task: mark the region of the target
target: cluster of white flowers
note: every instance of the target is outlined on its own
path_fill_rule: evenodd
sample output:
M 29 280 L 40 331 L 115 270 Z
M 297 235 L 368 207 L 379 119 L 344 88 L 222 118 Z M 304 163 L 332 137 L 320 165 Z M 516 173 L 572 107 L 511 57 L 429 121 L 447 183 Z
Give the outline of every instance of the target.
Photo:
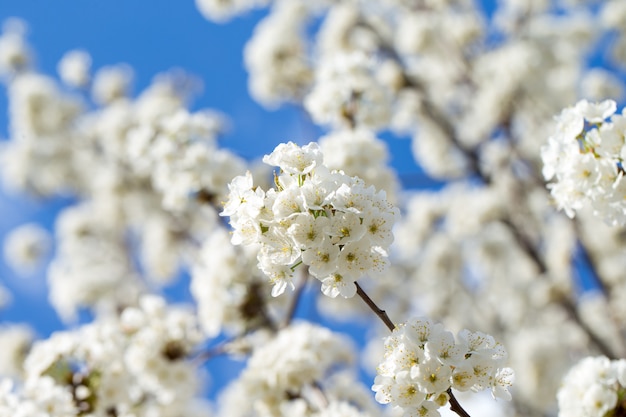
M 51 239 L 49 233 L 42 227 L 34 223 L 27 223 L 16 228 L 7 235 L 4 242 L 4 256 L 7 263 L 17 272 L 21 274 L 27 274 L 34 271 L 41 263 L 48 254 L 51 246 Z
M 626 144 L 624 134 L 626 127 L 626 116 L 615 114 L 616 104 L 612 99 L 597 103 L 591 103 L 583 99 L 573 107 L 565 108 L 558 117 L 556 131 L 548 140 L 548 144 L 541 148 L 541 154 L 544 165 L 543 173 L 546 180 L 555 180 L 548 186 L 559 208 L 564 210 L 569 217 L 574 217 L 576 211 L 591 207 L 594 213 L 612 224 L 626 224 L 626 183 L 623 179 L 624 173 L 623 161 L 626 156 Z
M 253 409 L 255 415 L 263 416 L 304 415 L 314 415 L 295 412 L 291 414 L 282 414 L 288 408 L 299 408 L 305 405 L 305 410 L 321 406 L 319 399 L 315 400 L 315 393 L 324 377 L 352 361 L 353 346 L 346 337 L 314 324 L 306 322 L 296 322 L 278 332 L 275 336 L 256 348 L 240 378 L 230 389 L 232 398 L 223 398 L 223 405 L 229 404 L 227 415 L 239 415 L 237 409 Z M 241 398 L 245 398 L 243 404 Z
M 329 297 L 353 297 L 356 292 L 355 281 L 364 274 L 383 271 L 387 264 L 387 249 L 393 239 L 391 229 L 400 212 L 388 203 L 384 191 L 377 192 L 374 187 L 367 187 L 358 177 L 350 177 L 340 171 L 329 171 L 323 164 L 323 156 L 316 142 L 302 147 L 290 142 L 278 146 L 271 154 L 264 157 L 263 162 L 280 168 L 280 172 L 275 178 L 275 188 L 265 191 L 253 185 L 251 174 L 236 177 L 230 185 L 230 196 L 221 215 L 229 216 L 233 229 L 232 244 L 261 244 L 258 255 L 259 267 L 269 278 L 274 285 L 272 295 L 277 296 L 283 293 L 288 286 L 294 287 L 292 280 L 295 268 L 302 263 L 308 267 L 311 274 L 322 282 L 322 292 Z
M 574 366 L 563 379 L 563 384 L 557 395 L 559 407 L 559 417 L 601 417 L 609 415 L 622 415 L 626 409 L 626 360 L 611 360 L 603 357 L 586 357 Z
M 57 245 L 56 256 L 49 265 L 47 277 L 49 286 L 49 300 L 63 320 L 75 320 L 77 311 L 81 308 L 90 307 L 98 311 L 114 311 L 118 306 L 136 302 L 137 297 L 141 290 L 141 284 L 132 270 L 131 261 L 126 253 L 127 247 L 124 242 L 123 230 L 111 224 L 113 219 L 103 217 L 100 210 L 92 204 L 85 203 L 65 209 L 57 219 L 56 228 Z
M 312 81 L 313 73 L 307 54 L 307 44 L 304 36 L 305 30 L 305 24 L 308 17 L 307 9 L 312 3 L 304 1 L 280 1 L 275 3 L 272 13 L 262 20 L 256 28 L 252 37 L 247 44 L 244 51 L 245 64 L 249 72 L 249 88 L 252 96 L 265 106 L 274 106 L 282 101 L 296 101 L 300 100 Z
M 386 190 L 387 198 L 390 202 L 395 202 L 396 193 L 399 188 L 399 182 L 395 171 L 388 166 L 389 154 L 386 143 L 378 138 L 372 131 L 362 128 L 333 131 L 319 139 L 320 148 L 324 156 L 324 163 L 330 170 L 341 170 L 351 176 L 356 176 L 364 180 L 366 184 L 375 186 L 377 190 Z
M 97 416 L 123 416 L 142 415 L 179 416 L 197 392 L 199 382 L 195 365 L 186 360 L 201 340 L 196 321 L 192 312 L 167 306 L 163 299 L 153 296 L 141 297 L 139 306 L 126 308 L 119 317 L 105 318 L 75 330 L 55 333 L 49 339 L 36 342 L 24 361 L 24 386 L 14 388 L 5 380 L 0 391 L 0 415 L 25 416 L 43 415 L 58 417 L 82 415 Z
M 389 122 L 391 101 L 390 92 L 380 83 L 376 82 L 376 70 L 378 69 L 373 60 L 363 53 L 354 52 L 352 53 L 337 53 L 324 59 L 316 74 L 316 83 L 304 102 L 307 109 L 317 123 L 329 125 L 338 128 L 349 126 L 364 126 L 375 129 L 381 128 Z
M 236 15 L 257 7 L 265 5 L 270 1 L 268 0 L 196 0 L 195 2 L 198 9 L 206 19 L 222 22 L 226 21 Z
M 265 276 L 256 266 L 256 253 L 252 247 L 233 246 L 230 242 L 230 236 L 226 230 L 216 229 L 205 241 L 200 249 L 199 258 L 193 265 L 190 289 L 197 304 L 198 319 L 206 335 L 213 338 L 222 332 L 234 335 L 243 333 L 257 327 L 267 325 L 268 316 L 267 303 L 281 303 L 287 300 L 271 298 L 265 289 Z
M 77 416 L 79 412 L 74 404 L 71 392 L 56 384 L 51 376 L 45 376 L 40 378 L 27 381 L 23 386 L 18 387 L 10 380 L 6 379 L 0 380 L 0 415 L 5 416 L 38 416 L 61 417 L 72 417 Z
M 72 319 L 79 308 L 112 309 L 135 302 L 137 295 L 146 289 L 142 281 L 161 285 L 173 280 L 189 258 L 184 259 L 183 254 L 187 244 L 201 242 L 218 224 L 216 206 L 226 196 L 228 183 L 236 175 L 245 171 L 246 163 L 233 153 L 218 146 L 217 137 L 223 127 L 223 117 L 214 111 L 203 109 L 192 112 L 186 108 L 189 95 L 195 87 L 195 79 L 181 71 L 158 75 L 136 98 L 129 97 L 132 69 L 123 64 L 101 68 L 92 73 L 90 56 L 85 51 L 70 51 L 59 61 L 58 70 L 62 83 L 31 68 L 24 36 L 25 26 L 16 21 L 7 25 L 0 39 L 0 76 L 6 73 L 9 115 L 8 140 L 0 144 L 0 169 L 4 184 L 13 191 L 26 192 L 42 196 L 73 196 L 78 202 L 63 210 L 56 223 L 55 257 L 48 271 L 51 303 L 64 319 Z M 45 241 L 34 234 L 17 233 L 5 245 L 8 264 L 20 269 L 34 264 L 38 255 L 45 255 Z M 90 95 L 94 103 L 87 102 Z
M 79 181 L 72 160 L 72 146 L 75 135 L 66 128 L 74 123 L 82 108 L 80 103 L 76 98 L 62 93 L 54 81 L 42 75 L 28 72 L 17 76 L 8 87 L 10 127 L 9 135 L 15 140 L 1 144 L 0 153 L 1 169 L 4 184 L 11 189 L 28 189 L 40 194 L 48 195 L 57 192 L 65 192 Z
M 513 370 L 502 366 L 507 357 L 505 349 L 490 336 L 482 333 L 463 330 L 459 332 L 456 342 L 452 333 L 444 329 L 443 325 L 434 323 L 427 319 L 416 318 L 397 326 L 389 337 L 385 341 L 385 360 L 378 366 L 376 379 L 372 388 L 376 393 L 376 400 L 384 404 L 390 403 L 395 407 L 403 410 L 403 416 L 439 416 L 437 409 L 448 403 L 449 397 L 448 390 L 452 388 L 461 391 L 473 390 L 478 391 L 490 388 L 494 397 L 509 400 L 511 396 L 507 389 L 513 383 Z
M 34 336 L 34 331 L 27 324 L 5 324 L 0 327 L 0 345 L 3 346 L 3 354 L 0 358 L 0 375 L 4 377 L 20 377 L 23 371 L 22 369 L 23 361 L 32 343 Z
M 57 252 L 48 274 L 51 303 L 65 319 L 85 308 L 94 309 L 95 323 L 39 342 L 21 367 L 30 335 L 0 329 L 6 360 L 0 362 L 0 372 L 26 379 L 0 383 L 0 416 L 174 417 L 199 415 L 188 408 L 198 385 L 198 364 L 184 360 L 202 337 L 236 337 L 197 356 L 251 354 L 246 368 L 226 393 L 220 417 L 296 417 L 429 416 L 448 403 L 461 415 L 452 392 L 490 389 L 495 397 L 507 398 L 514 373 L 503 365 L 508 353 L 489 335 L 463 330 L 457 337 L 426 319 L 410 320 L 386 339 L 384 361 L 380 334 L 369 333 L 377 346 L 364 352 L 371 371 L 378 365 L 376 400 L 395 406 L 382 411 L 359 399 L 363 387 L 371 404 L 374 396 L 353 377 L 333 387 L 335 366 L 354 357 L 344 339 L 310 323 L 279 327 L 284 311 L 301 314 L 308 292 L 293 297 L 272 297 L 265 283 L 269 275 L 275 296 L 294 286 L 296 271 L 316 276 L 326 297 L 316 296 L 319 313 L 333 320 L 350 318 L 366 309 L 354 296 L 360 275 L 374 273 L 379 278 L 364 288 L 391 316 L 410 317 L 417 313 L 444 318 L 456 329 L 478 328 L 510 346 L 510 363 L 520 370 L 513 407 L 521 415 L 549 414 L 554 407 L 557 385 L 572 356 L 595 349 L 620 358 L 624 353 L 626 240 L 619 231 L 607 232 L 578 210 L 587 205 L 612 223 L 624 224 L 624 115 L 615 115 L 615 102 L 581 103 L 561 113 L 557 133 L 544 149 L 545 174 L 558 205 L 579 220 L 575 223 L 554 211 L 545 187 L 536 180 L 540 146 L 553 115 L 581 95 L 598 100 L 616 98 L 624 91 L 618 72 L 590 69 L 583 63 L 595 39 L 610 40 L 594 56 L 611 49 L 619 64 L 626 62 L 626 7 L 623 0 L 591 1 L 501 0 L 493 13 L 485 14 L 480 3 L 467 0 L 195 0 L 200 13 L 219 22 L 257 7 L 267 7 L 243 53 L 252 97 L 270 107 L 288 101 L 309 113 L 313 123 L 331 128 L 315 145 L 282 144 L 263 161 L 278 168 L 272 189 L 250 173 L 230 180 L 247 169 L 242 159 L 216 145 L 222 119 L 212 112 L 187 109 L 191 79 L 159 78 L 136 98 L 131 96 L 132 69 L 124 64 L 95 69 L 87 52 L 71 51 L 57 65 L 62 85 L 35 70 L 22 23 L 8 22 L 0 36 L 0 79 L 6 81 L 10 113 L 8 140 L 0 145 L 0 166 L 6 185 L 46 197 L 69 193 L 79 201 L 63 211 L 56 222 Z M 387 149 L 375 133 L 388 128 L 413 140 L 410 148 L 418 166 L 402 177 L 405 185 L 418 188 L 428 175 L 453 184 L 416 198 L 397 192 L 397 177 L 387 163 Z M 577 373 L 578 395 L 599 413 L 625 414 L 622 361 L 616 371 Z M 168 316 L 164 303 L 140 295 L 189 271 L 196 312 Z M 571 259 L 586 252 L 605 293 L 591 303 L 572 297 L 576 268 Z M 41 251 L 32 235 L 6 242 L 10 261 L 28 263 Z M 231 217 L 232 236 L 217 219 L 216 203 L 228 199 L 223 214 Z M 613 391 L 583 386 L 584 380 L 602 380 L 609 372 Z M 392 226 L 396 228 L 392 267 L 387 268 Z M 399 225 L 395 201 L 405 203 L 406 221 Z
M 187 110 L 180 109 L 169 117 L 161 116 L 160 126 L 142 126 L 134 138 L 138 141 L 136 150 L 138 160 L 145 164 L 142 168 L 151 173 L 152 183 L 156 191 L 163 194 L 162 204 L 166 210 L 181 211 L 186 210 L 198 195 L 205 194 L 209 200 L 220 196 L 226 191 L 224 185 L 244 168 L 244 162 L 232 153 L 216 146 L 215 139 L 220 123 L 215 114 L 208 112 L 199 112 L 191 114 Z

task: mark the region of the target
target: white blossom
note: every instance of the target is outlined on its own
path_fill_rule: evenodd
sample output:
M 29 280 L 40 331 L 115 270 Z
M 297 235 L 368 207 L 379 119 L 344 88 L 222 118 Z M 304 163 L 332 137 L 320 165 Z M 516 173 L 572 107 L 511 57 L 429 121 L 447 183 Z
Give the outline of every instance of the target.
M 476 392 L 490 387 L 495 398 L 511 399 L 507 389 L 513 382 L 511 369 L 503 367 L 506 353 L 501 345 L 495 342 L 491 336 L 466 330 L 460 331 L 455 344 L 453 335 L 441 326 L 427 319 L 413 319 L 396 327 L 390 336 L 385 339 L 385 354 L 384 359 L 377 368 L 377 375 L 372 388 L 376 393 L 377 402 L 389 403 L 403 411 L 407 416 L 413 413 L 433 413 L 437 415 L 436 409 L 446 404 L 449 398 L 447 392 L 451 387 L 460 391 L 472 390 Z M 446 347 L 436 347 L 445 340 Z
M 5 77 L 10 76 L 28 69 L 32 63 L 33 57 L 30 48 L 24 38 L 27 26 L 24 21 L 16 18 L 6 19 L 2 26 L 2 34 L 0 37 L 0 76 Z
M 22 225 L 15 229 L 5 238 L 4 245 L 4 256 L 6 261 L 15 270 L 20 273 L 26 274 L 33 271 L 45 258 L 48 254 L 51 248 L 51 239 L 49 233 L 39 225 L 32 223 Z
M 302 262 L 309 267 L 309 272 L 322 282 L 322 292 L 331 297 L 352 297 L 356 292 L 355 281 L 364 274 L 381 272 L 387 266 L 386 249 L 393 240 L 391 229 L 398 215 L 398 211 L 386 201 L 384 191 L 377 192 L 373 187 L 366 187 L 360 179 L 348 176 L 341 172 L 330 171 L 322 164 L 323 156 L 317 144 L 313 143 L 300 147 L 291 142 L 278 145 L 274 151 L 263 159 L 265 163 L 280 167 L 280 172 L 275 177 L 275 189 L 265 191 L 253 186 L 250 174 L 244 177 L 236 177 L 229 187 L 230 196 L 221 215 L 230 215 L 230 222 L 234 230 L 232 244 L 261 244 L 258 254 L 259 267 L 270 279 L 273 284 L 272 295 L 277 296 L 284 292 L 287 287 L 294 288 L 293 276 L 295 268 Z
M 618 402 L 618 397 L 624 389 L 622 376 L 624 367 L 624 360 L 616 360 L 612 361 L 605 357 L 586 357 L 573 366 L 563 380 L 563 384 L 557 395 L 559 406 L 559 417 L 586 417 L 603 416 L 620 406 Z
M 546 180 L 555 180 L 548 185 L 559 208 L 564 210 L 569 217 L 574 217 L 575 213 L 586 207 L 591 207 L 596 215 L 613 224 L 622 224 L 626 221 L 624 217 L 625 209 L 622 189 L 620 185 L 623 177 L 622 154 L 624 147 L 623 127 L 626 123 L 623 115 L 615 114 L 616 104 L 611 100 L 593 104 L 583 99 L 573 107 L 564 110 L 557 119 L 557 133 L 548 139 L 548 144 L 542 147 L 541 152 L 544 165 L 543 173 Z
M 73 50 L 64 55 L 58 65 L 58 71 L 61 79 L 68 85 L 74 87 L 84 87 L 90 82 L 90 75 L 91 57 L 86 51 L 80 50 Z

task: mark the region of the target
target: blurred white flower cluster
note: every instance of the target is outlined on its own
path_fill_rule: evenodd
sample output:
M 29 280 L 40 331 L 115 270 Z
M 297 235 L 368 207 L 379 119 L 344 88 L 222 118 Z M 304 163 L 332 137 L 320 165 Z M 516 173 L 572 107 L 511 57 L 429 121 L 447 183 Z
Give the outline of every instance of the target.
M 301 264 L 306 265 L 312 275 L 322 282 L 322 292 L 329 297 L 353 297 L 356 292 L 355 281 L 365 274 L 383 271 L 387 265 L 387 248 L 393 240 L 392 227 L 400 212 L 386 201 L 386 192 L 377 190 L 372 186 L 368 187 L 358 177 L 350 177 L 340 171 L 330 171 L 323 164 L 323 156 L 316 142 L 301 147 L 291 142 L 278 145 L 274 151 L 262 159 L 266 163 L 280 168 L 280 173 L 275 176 L 275 188 L 265 191 L 253 185 L 251 174 L 236 177 L 229 186 L 230 194 L 222 215 L 229 216 L 233 229 L 232 244 L 260 244 L 258 255 L 259 267 L 273 282 L 272 296 L 277 296 L 283 293 L 288 286 L 294 289 L 293 278 L 294 270 Z
M 323 60 L 318 69 L 316 84 L 304 102 L 313 119 L 319 124 L 330 125 L 336 128 L 344 126 L 362 126 L 378 130 L 389 122 L 391 101 L 386 87 L 375 80 L 375 65 L 364 53 L 339 53 L 332 59 Z
M 48 254 L 51 246 L 51 239 L 48 232 L 42 227 L 34 223 L 27 223 L 12 230 L 10 234 L 6 236 L 4 243 L 4 256 L 7 261 L 15 271 L 21 274 L 28 274 L 34 271 Z
M 239 379 L 227 389 L 228 394 L 222 399 L 221 407 L 226 407 L 229 416 L 248 416 L 271 417 L 288 416 L 292 417 L 353 416 L 366 416 L 348 403 L 363 403 L 355 394 L 359 390 L 353 390 L 352 395 L 345 396 L 351 392 L 341 387 L 346 381 L 354 387 L 362 387 L 346 367 L 353 362 L 354 347 L 350 340 L 344 336 L 321 326 L 304 322 L 295 322 L 289 327 L 282 329 L 273 337 L 259 343 Z M 339 414 L 332 409 L 341 410 L 348 414 Z M 328 380 L 329 375 L 333 376 L 330 383 L 322 383 Z
M 182 255 L 218 226 L 217 205 L 226 196 L 228 182 L 236 175 L 245 171 L 247 164 L 232 152 L 219 147 L 217 138 L 225 124 L 222 115 L 208 109 L 191 111 L 186 107 L 198 84 L 195 78 L 179 70 L 158 75 L 137 97 L 130 97 L 132 67 L 121 64 L 91 70 L 91 56 L 84 50 L 67 52 L 57 64 L 61 83 L 33 67 L 34 56 L 27 45 L 25 24 L 15 19 L 6 22 L 0 37 L 0 76 L 6 83 L 9 115 L 8 140 L 0 143 L 0 169 L 3 185 L 11 191 L 29 193 L 43 197 L 73 197 L 77 202 L 62 209 L 55 222 L 55 253 L 47 272 L 51 303 L 64 320 L 74 319 L 81 308 L 113 312 L 121 306 L 134 305 L 139 294 L 147 292 L 150 286 L 171 283 L 191 258 Z M 53 245 L 41 230 L 29 226 L 17 229 L 5 243 L 5 258 L 19 273 L 32 270 Z
M 616 416 L 623 415 L 626 410 L 626 360 L 609 360 L 606 356 L 586 357 L 575 365 L 564 378 L 562 386 L 558 392 L 557 396 L 559 407 L 559 417 L 600 417 L 612 415 Z
M 402 409 L 404 417 L 418 416 L 439 417 L 438 408 L 447 404 L 450 398 L 448 391 L 452 388 L 461 391 L 473 390 L 478 391 L 491 388 L 494 397 L 510 400 L 511 396 L 507 389 L 513 382 L 514 375 L 512 369 L 503 367 L 507 354 L 503 346 L 495 341 L 491 336 L 478 332 L 460 331 L 456 341 L 452 333 L 444 329 L 443 325 L 421 318 L 415 318 L 397 326 L 392 333 L 385 341 L 385 359 L 377 368 L 377 375 L 372 388 L 376 393 L 376 401 Z
M 569 217 L 574 217 L 575 212 L 588 207 L 592 208 L 594 213 L 609 223 L 622 225 L 626 224 L 626 183 L 623 179 L 625 174 L 623 161 L 626 156 L 626 118 L 623 114 L 615 114 L 616 104 L 612 99 L 597 103 L 591 103 L 583 99 L 573 107 L 564 109 L 557 118 L 556 132 L 548 139 L 548 144 L 542 147 L 541 154 L 544 165 L 543 173 L 546 180 L 555 180 L 548 185 L 559 208 L 564 210 Z
M 24 361 L 24 385 L 13 387 L 9 380 L 3 380 L 0 390 L 0 416 L 34 416 L 38 415 L 63 416 L 136 416 L 141 415 L 178 416 L 192 404 L 200 383 L 195 365 L 187 359 L 202 339 L 193 312 L 168 306 L 164 299 L 154 296 L 143 296 L 138 306 L 125 309 L 118 318 L 103 319 L 78 329 L 55 333 L 49 339 L 36 342 Z
M 330 132 L 317 140 L 324 155 L 324 164 L 331 170 L 341 170 L 351 176 L 356 176 L 362 179 L 367 185 L 372 185 L 378 190 L 385 190 L 388 200 L 392 203 L 396 202 L 399 183 L 395 170 L 387 164 L 390 158 L 386 143 L 376 137 L 372 131 L 363 128 L 353 129 L 337 130 Z
M 253 247 L 235 246 L 230 243 L 230 236 L 225 229 L 216 229 L 205 241 L 200 249 L 199 256 L 192 268 L 190 290 L 197 303 L 197 311 L 198 319 L 206 335 L 213 338 L 223 332 L 230 335 L 238 335 L 260 326 L 267 326 L 272 318 L 267 310 L 268 304 L 284 303 L 284 298 L 271 298 L 266 289 L 266 278 L 256 266 L 256 252 Z

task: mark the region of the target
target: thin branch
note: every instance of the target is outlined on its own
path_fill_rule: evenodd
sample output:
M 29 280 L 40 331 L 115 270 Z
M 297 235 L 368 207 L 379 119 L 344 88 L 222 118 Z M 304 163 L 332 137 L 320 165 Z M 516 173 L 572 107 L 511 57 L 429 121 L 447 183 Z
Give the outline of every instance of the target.
M 303 292 L 306 287 L 308 281 L 309 273 L 307 268 L 302 268 L 299 270 L 303 271 L 302 276 L 293 294 L 289 308 L 287 312 L 285 320 L 281 326 L 281 328 L 287 327 L 293 319 Z
M 471 417 L 463 408 L 455 397 L 451 389 L 452 388 L 448 388 L 447 392 L 449 396 L 450 410 L 462 417 Z
M 208 360 L 215 357 L 228 353 L 228 348 L 230 344 L 244 335 L 234 338 L 228 339 L 212 347 L 197 353 L 197 354 L 190 359 L 192 363 L 199 365 Z
M 599 349 L 601 353 L 610 359 L 614 360 L 619 359 L 608 345 L 583 321 L 575 304 L 570 299 L 563 299 L 560 304 L 565 310 L 569 314 L 570 318 L 574 320 L 587 335 L 595 346 Z
M 384 323 L 390 331 L 394 330 L 396 326 L 391 320 L 385 311 L 379 308 L 375 303 L 363 290 L 357 282 L 355 284 L 357 289 L 357 293 L 361 298 L 368 306 L 371 310 L 375 312 L 378 316 Z
M 327 398 L 326 394 L 318 380 L 314 380 L 311 385 L 312 393 L 313 394 L 318 398 L 319 402 L 323 407 L 324 408 L 328 407 L 329 403 L 328 396 Z

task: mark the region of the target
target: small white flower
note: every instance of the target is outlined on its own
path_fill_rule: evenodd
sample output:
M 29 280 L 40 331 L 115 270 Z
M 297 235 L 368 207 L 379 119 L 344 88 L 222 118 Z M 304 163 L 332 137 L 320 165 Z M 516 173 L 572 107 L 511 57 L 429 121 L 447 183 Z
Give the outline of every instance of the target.
M 562 111 L 560 115 L 556 117 L 556 133 L 555 137 L 561 142 L 573 142 L 583 130 L 584 126 L 584 117 L 574 108 L 567 108 Z
M 337 261 L 340 251 L 339 247 L 337 245 L 333 245 L 329 239 L 326 236 L 317 247 L 313 247 L 306 250 L 302 253 L 302 259 L 305 264 L 309 265 L 309 272 L 316 277 L 320 279 L 328 275 L 337 270 L 338 266 Z
M 450 386 L 450 378 L 452 373 L 452 369 L 449 365 L 445 365 L 438 361 L 436 357 L 429 360 L 427 360 L 412 368 L 410 374 L 413 379 L 420 381 L 420 389 L 426 393 L 430 394 L 434 393 L 436 395 L 446 391 Z
M 349 242 L 344 245 L 341 251 L 338 259 L 339 271 L 347 275 L 353 276 L 357 278 L 373 268 L 375 264 L 373 255 L 371 249 L 371 244 L 368 239 L 362 238 L 361 240 Z
M 91 56 L 85 51 L 79 50 L 74 50 L 66 53 L 58 64 L 58 71 L 61 79 L 68 85 L 74 87 L 85 87 L 88 83 L 90 79 Z
M 365 215 L 369 213 L 375 199 L 375 189 L 372 187 L 365 187 L 361 181 L 355 181 L 354 183 L 348 184 L 344 183 L 339 186 L 335 194 L 333 202 L 333 206 L 344 211 L 355 213 L 361 215 Z
M 263 157 L 263 162 L 271 165 L 280 167 L 282 171 L 291 174 L 301 175 L 310 173 L 317 166 L 322 164 L 323 158 L 318 144 L 314 142 L 304 146 L 300 147 L 292 142 L 285 144 L 279 144 L 272 153 Z
M 344 213 L 336 213 L 331 219 L 330 224 L 326 227 L 325 231 L 331 238 L 334 244 L 346 244 L 346 243 L 359 241 L 365 234 L 366 230 L 362 223 L 361 218 L 357 214 L 350 212 L 346 212 Z
M 272 297 L 276 297 L 282 294 L 288 286 L 292 291 L 295 287 L 293 280 L 293 272 L 289 266 L 271 263 L 261 264 L 260 262 L 259 266 L 262 271 L 270 278 L 270 282 L 274 285 L 271 292 Z
M 325 178 L 321 181 L 314 181 L 319 178 L 315 176 L 312 180 L 308 180 L 300 189 L 301 195 L 302 193 L 304 207 L 308 210 L 322 210 L 324 206 L 330 205 L 332 195 L 330 191 L 334 189 L 334 183 L 328 179 Z
M 324 294 L 329 297 L 334 298 L 340 295 L 346 298 L 352 298 L 356 293 L 357 289 L 355 283 L 356 279 L 338 272 L 334 272 L 327 277 L 322 279 L 322 287 L 321 289 Z
M 234 216 L 257 217 L 263 205 L 264 192 L 258 187 L 254 190 L 252 174 L 248 171 L 245 175 L 235 177 L 228 186 L 229 192 L 229 197 L 224 206 L 224 210 L 219 214 L 223 216 Z
M 306 211 L 303 198 L 298 187 L 288 187 L 277 195 L 272 206 L 272 210 L 274 214 L 274 218 L 286 218 L 293 214 L 299 213 L 303 213 Z
M 369 216 L 364 218 L 363 223 L 366 233 L 368 237 L 374 245 L 379 245 L 387 247 L 392 243 L 394 238 L 393 236 L 392 229 L 395 219 L 393 214 L 386 213 L 382 213 L 377 210 L 372 210 Z
M 315 217 L 308 213 L 295 214 L 295 218 L 288 230 L 289 234 L 300 248 L 304 250 L 311 248 L 316 248 L 321 246 L 323 240 L 326 236 L 324 231 L 331 221 L 327 217 L 323 216 Z
M 266 258 L 271 262 L 278 265 L 290 265 L 294 264 L 301 254 L 301 250 L 297 246 L 293 240 L 287 235 L 281 233 L 276 229 L 274 228 L 270 231 L 269 231 L 263 235 L 261 241 L 263 245 L 260 252 L 259 257 Z
M 34 271 L 48 253 L 51 246 L 51 238 L 48 232 L 39 225 L 33 223 L 20 226 L 11 231 L 5 239 L 4 246 L 4 256 L 6 261 L 13 269 L 21 274 L 27 274 Z
M 495 383 L 492 389 L 492 394 L 494 398 L 498 398 L 502 399 L 506 401 L 510 401 L 512 397 L 508 389 L 514 382 L 515 379 L 513 370 L 510 368 L 502 368 L 497 371 L 495 377 Z
M 409 373 L 410 372 L 402 371 L 395 374 L 394 382 L 391 386 L 391 401 L 393 404 L 403 408 L 418 408 L 426 398 L 426 392 L 420 389 L 421 387 L 418 381 L 412 378 Z
M 584 119 L 592 123 L 601 123 L 615 113 L 616 109 L 616 102 L 613 100 L 607 100 L 597 103 L 591 103 L 586 100 L 581 100 L 576 105 L 575 109 Z

